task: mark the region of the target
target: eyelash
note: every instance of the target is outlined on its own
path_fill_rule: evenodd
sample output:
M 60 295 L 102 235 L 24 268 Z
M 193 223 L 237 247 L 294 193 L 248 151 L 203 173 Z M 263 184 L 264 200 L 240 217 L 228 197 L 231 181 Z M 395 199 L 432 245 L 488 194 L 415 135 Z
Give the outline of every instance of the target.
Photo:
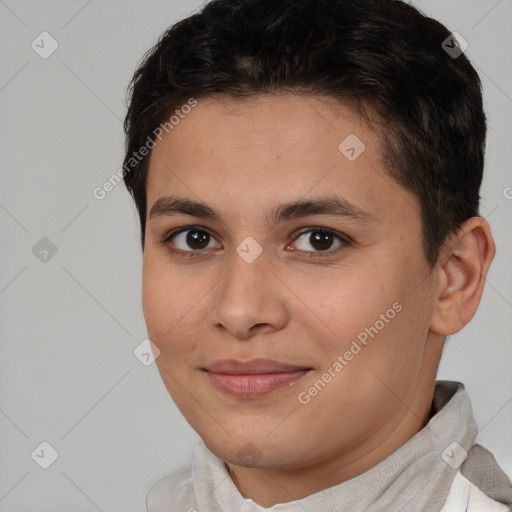
M 309 258 L 326 257 L 331 256 L 345 247 L 352 245 L 352 240 L 347 236 L 339 233 L 329 228 L 323 227 L 308 227 L 300 231 L 296 236 L 294 241 L 303 235 L 310 232 L 317 233 L 322 233 L 331 235 L 339 240 L 343 244 L 335 249 L 324 251 L 297 251 L 307 253 Z M 173 231 L 167 234 L 160 243 L 171 252 L 180 256 L 192 258 L 201 257 L 206 250 L 197 250 L 185 251 L 173 248 L 171 245 L 171 241 L 173 237 L 181 233 L 194 230 L 206 233 L 210 236 L 213 237 L 207 230 L 199 226 L 187 226 Z

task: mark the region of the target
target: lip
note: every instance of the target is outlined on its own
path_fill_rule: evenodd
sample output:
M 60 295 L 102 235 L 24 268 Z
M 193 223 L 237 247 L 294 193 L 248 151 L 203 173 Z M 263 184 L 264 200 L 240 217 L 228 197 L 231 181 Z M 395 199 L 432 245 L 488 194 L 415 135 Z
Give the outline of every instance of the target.
M 239 398 L 253 398 L 265 395 L 282 387 L 291 385 L 306 375 L 313 368 L 306 366 L 301 366 L 262 358 L 245 361 L 241 361 L 233 359 L 218 360 L 202 368 L 215 388 L 223 392 Z

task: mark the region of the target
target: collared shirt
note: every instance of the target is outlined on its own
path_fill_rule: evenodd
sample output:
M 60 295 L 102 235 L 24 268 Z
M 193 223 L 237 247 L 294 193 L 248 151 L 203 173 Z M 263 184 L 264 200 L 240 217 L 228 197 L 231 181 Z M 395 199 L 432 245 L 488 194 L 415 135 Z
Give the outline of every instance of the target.
M 431 412 L 431 418 L 427 425 L 396 451 L 375 466 L 354 478 L 301 499 L 264 508 L 241 495 L 231 477 L 226 463 L 209 451 L 201 439 L 194 448 L 193 460 L 176 471 L 158 480 L 149 490 L 146 496 L 147 512 L 391 512 L 475 512 L 479 511 L 500 512 L 512 511 L 512 484 L 489 451 L 474 442 L 478 430 L 472 412 L 470 401 L 462 383 L 449 381 L 437 381 Z

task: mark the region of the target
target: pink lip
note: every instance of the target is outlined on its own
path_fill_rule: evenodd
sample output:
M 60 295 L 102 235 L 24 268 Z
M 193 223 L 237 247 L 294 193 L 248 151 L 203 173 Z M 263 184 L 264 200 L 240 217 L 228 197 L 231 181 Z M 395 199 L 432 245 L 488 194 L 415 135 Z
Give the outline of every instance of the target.
M 267 359 L 255 359 L 248 361 L 239 361 L 231 359 L 217 361 L 205 367 L 204 369 L 211 382 L 216 388 L 225 393 L 241 398 L 249 398 L 261 396 L 279 388 L 286 386 L 300 379 L 310 371 L 311 367 L 299 366 Z

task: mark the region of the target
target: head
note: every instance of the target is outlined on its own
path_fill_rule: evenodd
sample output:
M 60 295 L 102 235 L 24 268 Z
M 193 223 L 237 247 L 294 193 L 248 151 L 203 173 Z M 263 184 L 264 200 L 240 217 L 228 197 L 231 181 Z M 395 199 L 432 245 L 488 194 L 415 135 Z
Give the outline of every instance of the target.
M 416 431 L 425 424 L 445 336 L 458 332 L 474 316 L 495 250 L 488 223 L 479 216 L 479 191 L 483 172 L 486 125 L 478 76 L 464 54 L 453 59 L 441 45 L 451 34 L 445 27 L 399 0 L 283 0 L 212 0 L 197 13 L 170 27 L 144 58 L 133 79 L 125 128 L 127 137 L 124 179 L 140 214 L 143 266 L 143 310 L 150 338 L 161 352 L 156 362 L 165 385 L 186 419 L 216 455 L 234 464 L 276 468 L 300 468 L 365 444 L 367 451 L 397 430 Z M 212 381 L 215 361 L 227 359 L 248 360 L 267 358 L 298 367 L 297 377 L 270 392 L 240 397 L 222 391 Z M 258 456 L 242 457 L 248 445 Z

